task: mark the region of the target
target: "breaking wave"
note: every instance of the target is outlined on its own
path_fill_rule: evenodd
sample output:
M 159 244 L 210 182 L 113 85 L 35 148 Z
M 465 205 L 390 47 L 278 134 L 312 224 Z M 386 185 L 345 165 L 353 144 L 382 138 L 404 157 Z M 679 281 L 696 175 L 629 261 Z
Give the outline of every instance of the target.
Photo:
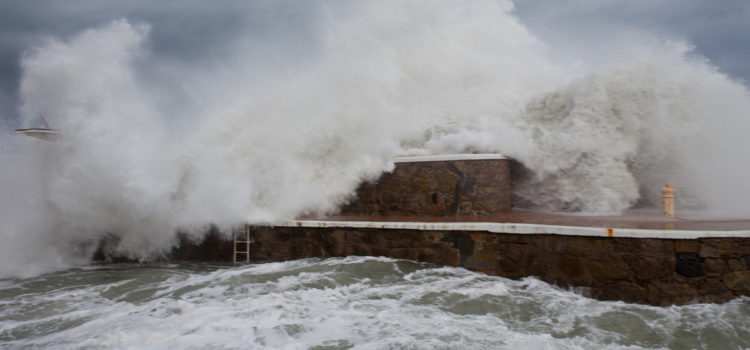
M 0 233 L 3 237 L 1 275 L 28 275 L 85 261 L 103 234 L 120 236 L 119 254 L 145 259 L 165 253 L 174 243 L 177 228 L 198 237 L 207 223 L 230 225 L 245 221 L 260 222 L 331 213 L 348 201 L 358 184 L 392 168 L 391 158 L 398 155 L 465 152 L 501 152 L 520 162 L 527 171 L 515 186 L 516 205 L 528 208 L 596 213 L 614 213 L 655 202 L 659 187 L 668 182 L 677 188 L 680 204 L 741 215 L 748 211 L 750 160 L 742 148 L 742 132 L 749 129 L 750 98 L 746 87 L 719 73 L 710 63 L 694 54 L 688 44 L 673 41 L 619 42 L 611 45 L 629 48 L 616 60 L 586 64 L 561 61 L 546 44 L 533 36 L 514 14 L 511 1 L 444 1 L 417 2 L 371 1 L 347 5 L 320 2 L 310 14 L 309 30 L 286 37 L 257 38 L 258 34 L 228 37 L 225 50 L 208 60 L 177 60 L 158 55 L 149 41 L 149 24 L 120 20 L 65 38 L 53 38 L 28 50 L 22 59 L 21 106 L 24 126 L 34 126 L 42 112 L 53 127 L 63 130 L 64 136 L 53 144 L 4 135 L 2 160 L 8 170 L 1 174 Z

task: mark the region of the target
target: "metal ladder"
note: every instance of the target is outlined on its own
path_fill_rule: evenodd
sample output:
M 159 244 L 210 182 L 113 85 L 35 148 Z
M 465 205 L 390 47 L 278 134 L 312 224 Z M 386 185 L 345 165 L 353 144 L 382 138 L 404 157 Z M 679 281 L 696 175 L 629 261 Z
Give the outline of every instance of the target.
M 244 255 L 244 262 L 249 264 L 250 258 L 250 246 L 253 242 L 250 238 L 250 224 L 245 224 L 243 229 L 237 229 L 233 231 L 234 246 L 233 253 L 233 263 L 238 263 L 238 256 Z M 237 249 L 243 247 L 244 244 L 244 249 Z

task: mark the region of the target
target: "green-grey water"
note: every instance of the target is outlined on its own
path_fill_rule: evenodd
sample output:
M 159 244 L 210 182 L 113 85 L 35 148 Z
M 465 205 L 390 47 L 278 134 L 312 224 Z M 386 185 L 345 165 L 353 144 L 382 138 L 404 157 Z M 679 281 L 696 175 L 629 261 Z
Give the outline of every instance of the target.
M 708 304 L 662 307 L 598 301 L 552 286 L 533 278 L 514 280 L 489 276 L 460 269 L 385 258 L 352 257 L 325 260 L 309 259 L 286 262 L 243 265 L 189 264 L 125 264 L 95 265 L 24 279 L 0 280 L 0 348 L 110 348 L 335 349 L 632 349 L 742 349 L 750 347 L 750 299 L 739 299 L 722 305 Z

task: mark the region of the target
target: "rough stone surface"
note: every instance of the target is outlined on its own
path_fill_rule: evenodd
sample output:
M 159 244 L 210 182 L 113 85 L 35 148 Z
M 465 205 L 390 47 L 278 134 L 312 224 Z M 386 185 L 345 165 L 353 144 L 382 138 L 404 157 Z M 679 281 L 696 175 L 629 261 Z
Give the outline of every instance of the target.
M 723 302 L 742 295 L 750 297 L 750 238 L 674 239 L 654 239 L 611 237 L 592 237 L 544 234 L 514 234 L 477 231 L 443 231 L 383 229 L 277 227 L 252 227 L 251 238 L 255 243 L 250 248 L 252 261 L 276 261 L 315 257 L 323 258 L 356 255 L 382 256 L 420 261 L 441 265 L 458 266 L 492 275 L 514 278 L 534 276 L 551 283 L 566 287 L 576 287 L 594 298 L 661 305 L 701 302 Z M 233 248 L 230 236 L 212 228 L 202 242 L 191 241 L 186 235 L 182 235 L 182 244 L 172 252 L 170 258 L 177 260 L 231 261 Z M 103 241 L 97 254 L 97 259 L 115 261 L 123 260 L 110 257 L 108 247 L 117 245 L 116 237 Z
M 656 305 L 681 304 L 699 302 L 724 302 L 741 295 L 750 296 L 750 268 L 747 263 L 746 247 L 750 246 L 750 239 L 738 238 L 684 240 L 674 239 L 608 238 L 554 235 L 526 235 L 470 231 L 434 231 L 379 229 L 277 227 L 254 227 L 251 233 L 254 243 L 251 249 L 251 260 L 256 261 L 276 261 L 315 257 L 323 258 L 353 255 L 370 255 L 415 260 L 441 265 L 458 266 L 492 275 L 514 278 L 535 276 L 545 281 L 565 287 L 580 287 L 592 297 L 605 300 L 618 300 Z M 184 244 L 172 254 L 174 258 L 183 259 L 218 260 L 231 261 L 232 241 L 225 241 L 227 237 L 214 233 L 199 246 Z M 711 252 L 702 258 L 700 251 Z M 723 249 L 714 250 L 719 243 Z M 691 252 L 684 252 L 686 246 Z
M 218 261 L 227 262 L 232 262 L 233 248 L 231 238 L 231 234 L 226 234 L 219 231 L 217 227 L 212 226 L 205 235 L 202 240 L 198 241 L 193 240 L 184 234 L 179 234 L 180 243 L 178 247 L 174 248 L 169 256 L 169 259 L 178 260 Z
M 509 160 L 501 159 L 492 160 L 471 160 L 403 163 L 396 163 L 394 171 L 383 175 L 374 183 L 364 183 L 356 190 L 356 200 L 342 208 L 342 215 L 353 215 L 384 216 L 388 215 L 401 216 L 476 216 L 508 212 L 511 208 L 511 188 Z
M 735 292 L 742 293 L 746 295 L 750 292 L 750 271 L 733 271 L 735 272 L 730 272 L 724 275 L 724 284 L 731 290 Z

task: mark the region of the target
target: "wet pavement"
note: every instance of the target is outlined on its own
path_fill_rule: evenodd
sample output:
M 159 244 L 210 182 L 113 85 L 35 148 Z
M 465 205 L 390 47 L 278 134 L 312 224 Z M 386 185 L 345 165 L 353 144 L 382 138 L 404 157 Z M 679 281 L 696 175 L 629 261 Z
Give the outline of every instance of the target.
M 338 221 L 402 222 L 473 222 L 518 223 L 548 225 L 634 229 L 688 230 L 707 231 L 725 231 L 750 230 L 750 218 L 724 217 L 719 215 L 693 211 L 675 212 L 675 218 L 668 218 L 661 216 L 661 212 L 657 210 L 637 209 L 628 211 L 620 215 L 608 215 L 604 216 L 515 210 L 509 213 L 479 216 L 433 217 L 403 216 L 333 216 L 311 219 L 315 220 Z

